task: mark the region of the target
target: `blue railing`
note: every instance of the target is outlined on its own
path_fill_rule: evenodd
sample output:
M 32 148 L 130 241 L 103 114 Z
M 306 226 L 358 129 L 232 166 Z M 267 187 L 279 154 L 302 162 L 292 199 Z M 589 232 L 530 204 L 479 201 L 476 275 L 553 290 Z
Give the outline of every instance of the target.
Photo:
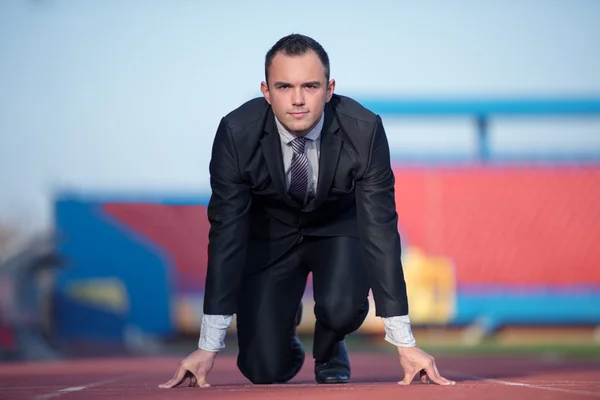
M 479 161 L 489 161 L 491 156 L 489 126 L 490 119 L 494 117 L 516 116 L 523 117 L 556 116 L 586 116 L 593 115 L 600 116 L 600 98 L 543 99 L 499 99 L 495 100 L 483 99 L 444 100 L 422 99 L 418 100 L 404 99 L 372 99 L 364 98 L 360 100 L 362 104 L 371 110 L 383 116 L 408 117 L 446 117 L 451 116 L 472 118 L 476 129 L 478 154 Z

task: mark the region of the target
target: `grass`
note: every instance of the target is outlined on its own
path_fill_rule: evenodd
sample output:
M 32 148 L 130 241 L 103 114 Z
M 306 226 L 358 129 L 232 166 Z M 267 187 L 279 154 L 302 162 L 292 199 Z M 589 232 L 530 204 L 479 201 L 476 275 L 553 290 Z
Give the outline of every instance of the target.
M 494 343 L 484 343 L 472 346 L 462 345 L 430 346 L 422 346 L 425 351 L 440 355 L 480 356 L 484 355 L 489 356 L 528 356 L 545 357 L 589 359 L 598 359 L 600 356 L 600 345 L 543 344 L 537 345 L 509 345 Z

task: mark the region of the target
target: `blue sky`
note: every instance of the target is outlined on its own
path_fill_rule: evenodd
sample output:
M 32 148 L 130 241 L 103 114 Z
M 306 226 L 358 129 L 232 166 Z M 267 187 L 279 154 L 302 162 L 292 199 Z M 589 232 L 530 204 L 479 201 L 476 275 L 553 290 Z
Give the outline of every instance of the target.
M 0 220 L 32 230 L 49 226 L 53 194 L 63 188 L 99 192 L 205 192 L 211 140 L 220 117 L 259 91 L 265 52 L 280 37 L 293 32 L 305 33 L 320 41 L 329 53 L 338 93 L 361 97 L 391 96 L 414 97 L 573 96 L 600 95 L 600 23 L 600 2 L 592 0 L 380 1 L 315 1 L 293 2 L 268 1 L 120 0 L 5 0 L 0 6 Z M 600 119 L 558 121 L 550 118 L 531 121 L 498 121 L 494 126 L 493 147 L 505 151 L 600 151 Z M 471 123 L 463 120 L 419 121 L 404 122 L 389 118 L 385 121 L 393 151 L 442 154 L 456 152 L 472 152 L 475 146 Z

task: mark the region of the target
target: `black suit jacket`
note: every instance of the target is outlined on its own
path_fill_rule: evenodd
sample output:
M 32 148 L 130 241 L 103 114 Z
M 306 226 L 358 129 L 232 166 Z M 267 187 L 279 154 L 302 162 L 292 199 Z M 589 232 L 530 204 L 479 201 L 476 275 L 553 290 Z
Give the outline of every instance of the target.
M 335 95 L 326 105 L 321 141 L 317 190 L 316 197 L 303 207 L 295 202 L 286 191 L 282 153 L 279 135 L 270 105 L 262 98 L 252 99 L 222 118 L 214 140 L 210 165 L 210 181 L 212 192 L 208 207 L 208 217 L 211 225 L 209 233 L 208 262 L 204 304 L 204 314 L 234 314 L 237 308 L 239 283 L 244 274 L 256 272 L 287 251 L 305 235 L 334 236 L 352 236 L 360 238 L 376 307 L 376 315 L 385 317 L 408 314 L 406 289 L 401 261 L 401 251 L 394 192 L 394 176 L 391 168 L 388 143 L 381 118 L 348 97 Z

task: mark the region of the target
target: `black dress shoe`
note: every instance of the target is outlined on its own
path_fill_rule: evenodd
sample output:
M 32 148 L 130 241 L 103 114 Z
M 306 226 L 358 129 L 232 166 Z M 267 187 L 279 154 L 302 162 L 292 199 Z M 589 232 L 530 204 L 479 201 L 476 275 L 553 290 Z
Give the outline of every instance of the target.
M 350 364 L 345 341 L 342 340 L 336 344 L 331 357 L 327 362 L 315 362 L 315 377 L 317 383 L 326 384 L 332 384 L 347 383 L 350 378 Z

